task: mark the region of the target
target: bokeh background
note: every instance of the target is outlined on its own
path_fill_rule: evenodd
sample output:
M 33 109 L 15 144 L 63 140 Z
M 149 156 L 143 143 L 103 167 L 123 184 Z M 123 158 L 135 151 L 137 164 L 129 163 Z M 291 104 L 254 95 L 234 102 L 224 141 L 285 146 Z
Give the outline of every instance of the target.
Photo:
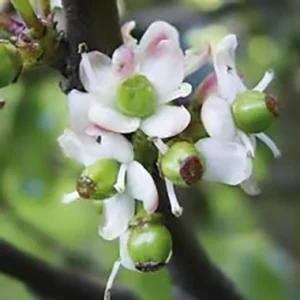
M 138 24 L 137 35 L 141 35 L 150 22 L 159 19 L 167 20 L 177 26 L 182 35 L 182 42 L 185 47 L 201 47 L 207 40 L 213 45 L 227 33 L 234 32 L 240 36 L 240 46 L 237 53 L 237 64 L 250 89 L 258 82 L 268 68 L 274 68 L 277 75 L 270 88 L 271 92 L 278 96 L 282 111 L 280 120 L 268 131 L 283 151 L 283 158 L 275 161 L 265 145 L 259 145 L 256 160 L 256 173 L 263 191 L 261 197 L 249 198 L 238 189 L 216 184 L 199 186 L 195 192 L 199 194 L 199 201 L 186 198 L 181 201 L 186 208 L 184 218 L 189 225 L 194 227 L 199 238 L 212 259 L 235 283 L 248 300 L 296 300 L 300 298 L 300 269 L 299 265 L 300 249 L 300 158 L 300 98 L 300 25 L 299 18 L 300 6 L 297 0 L 268 1 L 262 0 L 235 1 L 215 0 L 128 0 L 119 2 L 123 20 L 135 19 Z M 58 86 L 59 75 L 48 69 L 41 68 L 24 74 L 19 82 L 0 91 L 0 96 L 7 102 L 0 114 L 0 236 L 19 248 L 40 258 L 54 266 L 76 271 L 93 279 L 105 282 L 115 259 L 118 255 L 118 243 L 102 241 L 97 235 L 97 228 L 101 218 L 88 202 L 80 202 L 67 206 L 61 205 L 62 194 L 73 190 L 76 176 L 80 173 L 80 167 L 64 157 L 56 142 L 57 137 L 67 125 L 65 99 Z M 141 275 L 122 269 L 116 281 L 134 290 L 142 300 L 171 300 L 170 284 L 166 270 L 150 275 Z M 25 300 L 40 299 L 20 282 L 0 274 L 0 300 Z M 208 65 L 189 80 L 196 86 L 212 68 Z

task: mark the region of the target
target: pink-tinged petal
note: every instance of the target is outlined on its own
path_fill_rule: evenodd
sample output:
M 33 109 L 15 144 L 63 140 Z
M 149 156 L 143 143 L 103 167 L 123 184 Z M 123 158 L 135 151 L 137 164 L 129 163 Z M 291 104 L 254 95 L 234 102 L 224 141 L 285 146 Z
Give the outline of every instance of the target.
M 195 93 L 195 99 L 196 97 L 198 103 L 200 104 L 204 102 L 204 100 L 208 98 L 213 95 L 217 95 L 218 91 L 218 84 L 217 77 L 215 72 L 213 72 L 208 75 L 205 78 L 198 86 Z
M 111 240 L 115 239 L 119 237 L 127 230 L 129 222 L 133 216 L 135 211 L 135 203 L 133 198 L 125 194 L 116 194 L 116 195 L 104 201 L 104 225 L 99 227 L 99 235 L 103 238 L 107 240 Z
M 242 92 L 246 90 L 245 86 L 237 73 L 235 63 L 235 51 L 238 45 L 237 38 L 234 34 L 229 34 L 218 43 L 214 56 L 214 66 L 218 81 L 219 93 L 221 97 L 227 100 L 231 103 L 235 100 L 236 94 Z
M 201 119 L 205 128 L 210 137 L 221 139 L 219 140 L 233 140 L 236 135 L 236 130 L 230 106 L 228 102 L 216 96 L 211 96 L 205 101 L 202 107 L 201 112 Z
M 115 51 L 113 55 L 112 60 L 114 71 L 116 75 L 119 79 L 124 79 L 129 76 L 134 72 L 136 67 L 135 62 L 135 55 L 132 49 L 126 45 L 122 45 Z
M 149 55 L 153 52 L 160 42 L 164 40 L 170 40 L 176 45 L 174 46 L 180 47 L 179 40 L 179 34 L 176 28 L 169 24 L 169 23 L 162 21 L 156 21 L 151 24 L 146 31 L 140 41 L 139 46 L 139 52 L 145 57 Z
M 158 194 L 155 183 L 152 177 L 148 171 L 139 163 L 136 161 L 134 161 L 128 165 L 127 172 L 127 193 L 133 197 L 134 199 L 142 201 L 145 209 L 147 212 L 152 213 L 157 209 L 158 203 Z
M 194 49 L 187 50 L 185 53 L 185 77 L 189 76 L 200 68 L 205 64 L 207 63 L 210 57 L 211 51 L 210 45 L 208 43 L 204 48 L 199 51 L 195 51 Z
M 261 192 L 261 191 L 255 179 L 253 173 L 251 176 L 240 184 L 240 188 L 247 194 L 251 196 L 258 196 Z
M 237 185 L 244 181 L 251 175 L 252 171 L 252 159 L 248 156 L 248 152 L 242 145 L 233 142 L 221 141 L 217 139 L 210 138 L 206 138 L 198 141 L 195 145 L 197 149 L 204 159 L 204 172 L 203 179 L 210 181 L 221 182 L 230 185 Z
M 131 34 L 132 30 L 136 27 L 136 22 L 134 21 L 128 21 L 130 22 L 126 22 L 121 28 L 121 31 L 123 39 L 125 44 L 133 49 L 135 49 L 137 45 L 137 41 Z
M 130 232 L 128 231 L 121 235 L 121 236 L 119 240 L 119 253 L 121 261 L 122 266 L 129 270 L 134 271 L 138 271 L 135 267 L 135 265 L 128 252 L 128 243 Z
M 92 138 L 88 136 L 82 136 L 80 138 L 73 132 L 69 130 L 65 130 L 63 134 L 58 138 L 58 142 L 64 153 L 67 157 L 72 158 L 76 160 L 86 166 L 88 166 L 92 164 L 96 161 L 103 158 L 104 154 L 102 149 L 98 143 Z
M 190 114 L 186 108 L 182 106 L 179 107 L 175 106 L 161 106 L 156 113 L 143 121 L 141 125 L 141 129 L 144 133 L 150 137 L 166 138 L 174 136 L 180 133 L 189 125 L 191 118 Z
M 84 133 L 85 129 L 89 125 L 88 114 L 89 109 L 93 101 L 94 100 L 92 95 L 90 94 L 81 92 L 76 90 L 72 90 L 68 95 L 68 115 L 69 119 L 70 127 L 74 132 L 80 134 Z
M 90 109 L 89 113 L 89 117 L 90 121 L 103 128 L 107 130 L 119 133 L 130 133 L 135 132 L 139 128 L 140 124 L 140 118 L 130 117 L 126 116 L 111 108 L 103 107 L 99 105 L 95 105 Z
M 132 161 L 134 157 L 134 153 L 132 144 L 122 135 L 104 130 L 95 125 L 91 125 L 87 128 L 86 132 L 88 135 L 94 137 L 98 144 L 101 149 L 101 153 L 102 159 L 107 158 L 117 159 L 116 160 L 122 163 L 128 163 Z
M 190 95 L 192 91 L 192 87 L 191 84 L 184 82 L 179 86 L 179 88 L 172 93 L 169 97 L 164 99 L 159 99 L 161 100 L 161 104 L 170 102 L 171 101 L 180 98 L 185 98 Z
M 148 78 L 152 82 L 156 89 L 158 93 L 159 97 L 162 101 L 167 100 L 172 93 L 177 90 L 183 81 L 184 77 L 184 56 L 182 51 L 173 41 L 169 40 L 164 40 L 159 43 L 151 53 L 146 57 L 141 65 L 140 72 Z
M 84 87 L 87 92 L 99 94 L 104 95 L 109 94 L 115 82 L 113 74 L 112 62 L 110 58 L 104 54 L 96 51 L 91 52 L 82 54 L 82 58 L 80 64 L 79 73 L 81 81 Z

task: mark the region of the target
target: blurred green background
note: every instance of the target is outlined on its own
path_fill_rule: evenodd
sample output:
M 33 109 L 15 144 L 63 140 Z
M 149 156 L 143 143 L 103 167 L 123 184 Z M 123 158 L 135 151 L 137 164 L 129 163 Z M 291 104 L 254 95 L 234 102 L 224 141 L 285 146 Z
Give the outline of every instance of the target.
M 250 300 L 295 300 L 300 298 L 299 238 L 300 226 L 299 196 L 300 192 L 298 180 L 292 183 L 296 176 L 292 176 L 290 164 L 298 171 L 299 166 L 297 132 L 289 129 L 298 125 L 296 109 L 300 113 L 299 105 L 294 103 L 299 92 L 299 58 L 298 37 L 294 31 L 292 14 L 280 9 L 285 1 L 249 1 L 199 0 L 156 1 L 152 0 L 120 0 L 120 8 L 124 19 L 136 18 L 141 30 L 156 19 L 165 19 L 177 25 L 182 33 L 184 46 L 201 47 L 206 40 L 214 44 L 229 31 L 241 36 L 237 59 L 239 68 L 249 87 L 255 86 L 267 68 L 274 68 L 278 75 L 271 87 L 273 94 L 278 95 L 283 103 L 283 119 L 270 130 L 270 135 L 285 150 L 289 160 L 275 161 L 264 145 L 259 145 L 256 161 L 256 172 L 260 182 L 269 192 L 258 198 L 249 199 L 237 188 L 229 188 L 218 184 L 199 186 L 205 196 L 206 204 L 182 203 L 187 207 L 186 220 L 196 227 L 199 238 L 212 258 L 236 284 L 239 290 Z M 62 205 L 61 200 L 63 193 L 71 191 L 74 187 L 74 180 L 80 171 L 79 165 L 65 158 L 58 146 L 56 140 L 66 126 L 66 103 L 58 85 L 59 75 L 42 68 L 25 74 L 19 82 L 0 91 L 0 97 L 6 100 L 5 109 L 0 111 L 0 236 L 20 248 L 48 262 L 52 265 L 77 271 L 90 277 L 105 282 L 118 252 L 118 242 L 106 242 L 97 237 L 97 230 L 101 218 L 88 202 L 80 202 L 67 206 Z M 141 275 L 122 269 L 116 281 L 136 291 L 142 300 L 171 299 L 169 278 L 165 270 L 151 275 Z M 21 283 L 0 274 L 0 300 L 28 300 L 37 298 Z M 196 85 L 210 68 L 206 67 L 190 80 Z M 188 206 L 198 205 L 197 214 L 189 212 Z M 274 194 L 274 186 L 289 191 Z M 289 17 L 283 23 L 279 16 L 285 18 L 287 13 Z M 280 179 L 275 179 L 278 172 Z

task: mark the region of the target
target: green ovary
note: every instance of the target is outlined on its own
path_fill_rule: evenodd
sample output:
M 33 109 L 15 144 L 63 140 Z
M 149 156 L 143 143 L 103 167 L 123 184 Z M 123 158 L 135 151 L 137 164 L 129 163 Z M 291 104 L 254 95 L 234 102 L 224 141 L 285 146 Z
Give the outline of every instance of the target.
M 117 92 L 117 106 L 120 111 L 127 116 L 144 118 L 149 116 L 153 114 L 157 106 L 157 95 L 154 87 L 150 81 L 144 76 L 139 74 L 135 74 L 124 81 L 119 85 Z
M 247 133 L 257 133 L 262 132 L 268 128 L 272 123 L 275 117 L 272 113 L 268 108 L 266 104 L 266 94 L 256 91 L 246 91 L 246 92 L 238 94 L 234 103 L 232 107 L 233 114 L 236 126 L 240 129 Z

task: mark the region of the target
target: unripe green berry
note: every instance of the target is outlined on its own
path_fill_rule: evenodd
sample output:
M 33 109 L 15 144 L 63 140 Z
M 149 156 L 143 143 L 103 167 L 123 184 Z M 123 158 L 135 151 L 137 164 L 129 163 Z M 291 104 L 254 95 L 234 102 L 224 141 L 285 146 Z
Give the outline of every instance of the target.
M 139 74 L 135 74 L 124 81 L 120 84 L 117 90 L 117 105 L 119 110 L 126 115 L 134 117 L 138 117 L 142 118 L 147 117 L 153 114 L 156 108 L 157 104 L 157 95 L 154 87 L 150 81 L 144 76 Z
M 114 184 L 116 183 L 120 165 L 118 162 L 112 159 L 104 159 L 96 162 L 85 169 L 77 181 L 77 191 L 81 198 L 87 199 L 102 200 L 112 196 L 117 192 L 114 188 Z
M 233 115 L 237 127 L 243 131 L 247 133 L 257 133 L 265 131 L 272 123 L 274 119 L 278 116 L 278 106 L 276 100 L 272 97 L 263 93 L 256 91 L 247 91 L 242 93 L 238 94 L 232 106 Z
M 130 231 L 128 242 L 128 252 L 130 257 L 134 263 L 136 269 L 142 272 L 151 272 L 156 271 L 164 266 L 167 262 L 172 252 L 172 240 L 171 235 L 167 228 L 163 224 L 151 222 L 135 227 L 133 227 Z
M 22 70 L 23 64 L 21 56 L 18 49 L 13 45 L 9 42 L 1 39 L 0 44 L 0 58 L 1 62 L 0 67 L 0 88 L 4 87 L 11 84 L 17 80 Z
M 199 181 L 203 174 L 204 168 L 203 164 L 203 160 L 194 145 L 186 141 L 179 141 L 181 142 L 176 142 L 170 146 L 169 150 L 165 154 L 161 156 L 160 161 L 160 168 L 163 176 L 170 180 L 173 184 L 184 187 L 191 185 Z

